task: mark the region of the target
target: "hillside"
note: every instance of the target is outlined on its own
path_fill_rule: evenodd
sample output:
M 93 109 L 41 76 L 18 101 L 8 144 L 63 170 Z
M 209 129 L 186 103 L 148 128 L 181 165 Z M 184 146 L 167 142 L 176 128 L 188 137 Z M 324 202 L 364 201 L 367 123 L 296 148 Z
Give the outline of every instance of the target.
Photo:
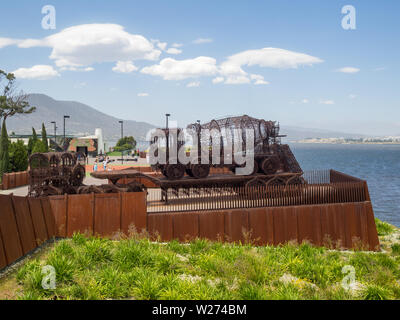
M 27 115 L 17 115 L 7 120 L 7 127 L 10 133 L 13 131 L 18 134 L 30 134 L 32 126 L 39 131 L 43 121 L 47 128 L 48 134 L 53 134 L 53 127 L 50 121 L 57 121 L 58 134 L 62 134 L 63 126 L 63 115 L 70 115 L 71 118 L 67 120 L 67 134 L 93 134 L 96 128 L 102 128 L 104 137 L 106 141 L 112 141 L 116 142 L 120 136 L 120 126 L 118 122 L 119 119 L 101 112 L 90 106 L 74 101 L 64 101 L 56 100 L 44 94 L 30 94 L 28 98 L 31 105 L 38 108 L 33 114 Z M 286 141 L 295 141 L 310 138 L 335 138 L 339 137 L 350 138 L 356 138 L 365 137 L 364 135 L 360 135 L 317 129 L 313 129 L 281 125 L 281 133 L 287 135 Z M 132 120 L 124 120 L 124 134 L 133 136 L 138 140 L 145 140 L 146 133 L 155 126 L 145 122 L 139 122 Z
M 70 115 L 66 126 L 68 134 L 94 134 L 95 128 L 102 128 L 105 141 L 116 140 L 120 137 L 120 126 L 117 118 L 105 114 L 87 105 L 73 101 L 59 101 L 43 94 L 30 94 L 28 98 L 29 102 L 32 106 L 36 106 L 37 110 L 32 114 L 15 116 L 7 120 L 7 127 L 9 132 L 13 131 L 18 134 L 30 134 L 32 125 L 36 129 L 40 130 L 42 122 L 46 124 L 48 134 L 53 134 L 53 126 L 50 121 L 56 121 L 58 129 L 57 133 L 62 135 L 63 125 L 63 115 Z M 146 133 L 155 126 L 144 122 L 139 122 L 131 120 L 124 120 L 124 134 L 133 136 L 138 140 L 144 140 Z

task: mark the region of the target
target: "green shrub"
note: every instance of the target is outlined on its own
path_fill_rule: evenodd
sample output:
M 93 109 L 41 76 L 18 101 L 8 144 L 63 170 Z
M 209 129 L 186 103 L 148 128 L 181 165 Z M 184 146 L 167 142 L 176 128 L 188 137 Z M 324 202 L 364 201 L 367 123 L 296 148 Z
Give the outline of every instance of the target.
M 392 252 L 393 254 L 398 255 L 400 254 L 400 244 L 396 243 L 391 246 Z
M 28 166 L 28 152 L 22 140 L 18 140 L 18 141 L 10 144 L 9 149 L 9 171 L 12 172 L 18 172 L 27 170 Z
M 394 227 L 391 225 L 385 222 L 380 221 L 379 219 L 375 218 L 375 220 L 377 231 L 379 236 L 383 236 L 391 234 L 394 230 Z
M 32 151 L 33 155 L 35 153 L 43 153 L 47 152 L 45 144 L 41 140 L 37 140 L 34 145 Z
M 385 300 L 390 299 L 391 295 L 390 291 L 388 289 L 381 287 L 377 285 L 372 284 L 367 286 L 365 290 L 363 291 L 362 296 L 364 300 Z

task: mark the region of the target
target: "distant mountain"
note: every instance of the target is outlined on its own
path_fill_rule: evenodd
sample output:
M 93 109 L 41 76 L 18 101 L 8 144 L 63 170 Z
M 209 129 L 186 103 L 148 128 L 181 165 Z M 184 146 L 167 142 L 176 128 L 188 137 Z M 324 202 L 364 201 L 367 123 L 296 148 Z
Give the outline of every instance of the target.
M 40 133 L 42 123 L 45 123 L 49 137 L 54 133 L 51 121 L 57 121 L 57 135 L 62 135 L 63 125 L 63 115 L 69 115 L 71 118 L 66 120 L 66 134 L 89 135 L 94 134 L 95 128 L 102 128 L 105 141 L 115 143 L 120 137 L 120 126 L 117 118 L 110 116 L 82 103 L 73 101 L 60 101 L 43 94 L 30 94 L 27 99 L 31 105 L 38 107 L 34 113 L 27 115 L 17 115 L 7 120 L 7 128 L 10 134 L 13 130 L 16 134 L 30 134 L 33 126 Z M 283 141 L 294 141 L 309 138 L 362 138 L 366 135 L 351 134 L 317 129 L 311 129 L 289 126 L 281 126 L 281 134 L 285 134 L 288 136 Z M 124 135 L 133 135 L 137 141 L 145 140 L 146 133 L 155 126 L 145 122 L 139 122 L 131 120 L 124 120 Z
M 17 115 L 12 117 L 7 120 L 7 128 L 9 132 L 13 131 L 17 134 L 28 134 L 32 132 L 31 126 L 40 132 L 42 123 L 45 123 L 48 135 L 53 135 L 53 129 L 51 121 L 56 121 L 57 125 L 57 135 L 62 135 L 63 131 L 63 115 L 69 115 L 71 118 L 66 120 L 66 130 L 67 134 L 77 134 L 92 135 L 97 127 L 103 129 L 103 134 L 105 141 L 117 141 L 120 137 L 120 125 L 117 120 L 121 120 L 103 113 L 90 106 L 74 101 L 59 101 L 43 94 L 29 94 L 28 99 L 29 103 L 37 108 L 34 113 L 27 115 Z M 145 140 L 146 133 L 155 126 L 148 123 L 129 120 L 124 120 L 124 135 L 132 135 L 138 140 Z

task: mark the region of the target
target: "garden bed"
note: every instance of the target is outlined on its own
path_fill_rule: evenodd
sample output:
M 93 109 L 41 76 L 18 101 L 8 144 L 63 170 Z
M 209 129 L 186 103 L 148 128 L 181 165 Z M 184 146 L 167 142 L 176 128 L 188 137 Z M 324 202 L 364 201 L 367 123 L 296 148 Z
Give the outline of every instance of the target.
M 76 234 L 70 239 L 60 240 L 45 247 L 37 253 L 21 262 L 0 279 L 0 299 L 400 299 L 400 230 L 390 225 L 376 220 L 382 252 L 342 251 L 314 247 L 308 244 L 296 245 L 289 244 L 277 247 L 232 244 L 199 240 L 181 244 L 175 241 L 164 243 L 150 241 L 146 236 L 135 233 L 126 238 L 117 240 L 103 239 Z M 42 268 L 46 265 L 53 265 L 56 271 L 56 290 L 46 290 L 42 288 Z M 341 272 L 344 266 L 353 266 L 355 273 L 355 281 L 348 290 L 342 287 L 342 281 L 346 274 Z

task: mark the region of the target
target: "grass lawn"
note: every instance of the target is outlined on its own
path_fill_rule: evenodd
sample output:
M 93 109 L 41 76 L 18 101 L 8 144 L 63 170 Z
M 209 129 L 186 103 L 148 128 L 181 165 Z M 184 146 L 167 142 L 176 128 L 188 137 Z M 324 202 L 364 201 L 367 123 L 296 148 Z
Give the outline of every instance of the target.
M 313 247 L 309 244 L 259 247 L 248 244 L 238 245 L 196 240 L 186 244 L 181 244 L 175 241 L 168 243 L 151 242 L 144 236 L 135 233 L 128 238 L 117 240 L 103 239 L 76 234 L 72 239 L 65 239 L 49 245 L 31 258 L 25 260 L 0 280 L 0 299 L 146 299 L 400 299 L 400 230 L 377 220 L 377 226 L 384 251 L 377 253 L 354 251 L 339 251 Z M 41 285 L 42 279 L 42 268 L 45 264 L 53 266 L 56 271 L 56 290 L 44 290 Z M 343 288 L 341 284 L 348 271 L 342 272 L 343 266 L 353 266 L 355 273 L 355 281 L 349 289 Z
M 121 156 L 122 153 L 117 151 L 112 151 L 114 152 L 109 152 L 105 154 L 108 156 Z

